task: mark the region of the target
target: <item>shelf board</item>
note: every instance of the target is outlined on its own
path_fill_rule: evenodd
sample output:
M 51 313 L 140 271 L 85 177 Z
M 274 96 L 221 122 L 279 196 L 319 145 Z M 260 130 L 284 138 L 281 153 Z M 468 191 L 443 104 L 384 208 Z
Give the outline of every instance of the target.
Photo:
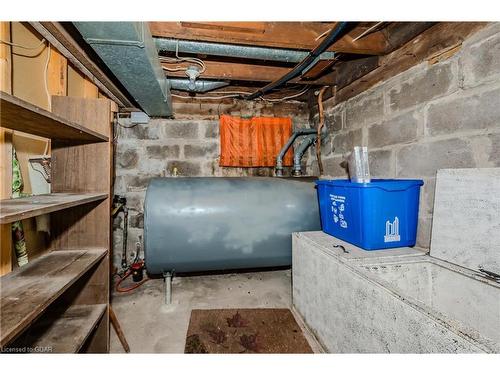
M 0 91 L 0 126 L 56 140 L 75 141 L 83 143 L 96 142 L 106 142 L 110 139 L 108 137 L 85 127 L 79 124 L 72 122 L 27 102 L 7 93 Z
M 66 311 L 50 311 L 50 317 L 46 314 L 33 324 L 22 338 L 15 343 L 16 346 L 31 348 L 50 348 L 48 353 L 75 353 L 79 352 L 85 342 L 96 327 L 106 310 L 107 304 L 96 304 L 94 305 L 77 305 L 69 307 Z
M 5 224 L 32 217 L 53 212 L 80 205 L 108 198 L 108 194 L 98 193 L 87 193 L 83 194 L 71 193 L 53 193 L 20 198 L 0 200 L 0 224 Z
M 0 347 L 5 346 L 28 327 L 46 310 L 48 306 L 87 271 L 106 255 L 107 249 L 93 248 L 80 250 L 57 250 L 40 257 L 31 262 L 0 278 L 0 304 L 1 308 L 0 321 Z

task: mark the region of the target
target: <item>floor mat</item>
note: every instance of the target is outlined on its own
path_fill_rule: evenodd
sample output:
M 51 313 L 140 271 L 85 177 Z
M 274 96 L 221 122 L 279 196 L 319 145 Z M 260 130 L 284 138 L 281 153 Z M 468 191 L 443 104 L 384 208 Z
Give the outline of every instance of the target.
M 289 309 L 214 309 L 212 310 L 192 310 L 186 340 L 185 353 L 312 353 L 312 350 Z

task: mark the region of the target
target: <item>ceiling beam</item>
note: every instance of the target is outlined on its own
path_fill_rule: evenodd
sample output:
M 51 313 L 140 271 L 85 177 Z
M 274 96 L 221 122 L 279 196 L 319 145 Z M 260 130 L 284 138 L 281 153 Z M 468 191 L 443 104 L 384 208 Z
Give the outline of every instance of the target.
M 339 90 L 365 75 L 379 66 L 379 56 L 371 56 L 363 58 L 344 62 L 340 62 L 335 65 L 330 73 L 326 74 L 319 79 L 311 81 L 293 82 L 296 83 L 308 83 L 312 85 L 320 85 L 337 86 L 336 89 Z
M 312 50 L 320 41 L 320 36 L 331 29 L 335 23 L 315 22 L 228 22 L 206 23 L 188 22 L 150 22 L 149 24 L 152 35 L 158 37 L 237 44 L 307 50 Z M 378 55 L 384 54 L 390 46 L 384 34 L 380 31 L 373 32 L 356 41 L 352 40 L 369 27 L 355 27 L 328 50 L 337 52 L 348 53 Z
M 204 61 L 206 68 L 205 72 L 200 75 L 200 79 L 236 80 L 237 81 L 256 81 L 269 82 L 280 77 L 288 72 L 291 68 L 282 67 L 259 65 L 239 63 L 224 62 Z M 165 71 L 168 77 L 187 77 L 184 71 L 177 71 L 175 72 Z M 170 64 L 162 63 L 163 66 L 172 68 L 178 66 L 178 64 Z
M 272 82 L 289 72 L 291 68 L 250 64 L 226 62 L 204 61 L 206 68 L 205 72 L 200 75 L 200 79 L 211 79 L 235 81 L 243 81 Z M 291 81 L 291 83 L 309 85 L 332 85 L 332 79 L 329 74 L 313 81 L 309 80 L 300 80 L 298 79 Z M 177 77 L 188 78 L 184 71 L 174 71 L 176 72 L 165 71 L 167 77 Z M 163 66 L 170 67 L 178 66 L 178 64 L 168 64 L 162 63 Z
M 393 22 L 381 31 L 385 36 L 387 40 L 388 44 L 388 49 L 386 50 L 386 54 L 391 52 L 405 44 L 429 28 L 435 25 L 437 22 Z

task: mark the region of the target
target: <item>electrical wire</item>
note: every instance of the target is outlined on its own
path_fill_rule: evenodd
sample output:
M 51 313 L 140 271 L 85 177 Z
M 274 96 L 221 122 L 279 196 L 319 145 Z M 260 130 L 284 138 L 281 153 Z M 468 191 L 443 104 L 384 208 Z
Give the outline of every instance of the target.
M 223 94 L 227 94 L 229 95 L 207 96 L 187 96 L 175 94 L 171 93 L 171 96 L 178 98 L 185 99 L 214 100 L 230 98 L 237 98 L 242 96 L 240 95 L 246 95 L 250 93 L 241 91 L 225 91 L 219 93 Z M 308 85 L 305 89 L 295 94 L 279 98 L 267 98 L 261 97 L 257 100 L 262 100 L 268 102 L 279 102 L 298 97 L 304 94 L 308 91 L 310 87 Z
M 115 285 L 115 288 L 116 292 L 123 293 L 129 292 L 139 287 L 145 283 L 146 282 L 150 280 L 149 277 L 146 276 L 142 281 L 138 282 L 133 285 L 129 287 L 122 288 L 120 287 L 121 283 L 129 277 L 132 273 L 130 269 L 126 271 L 126 272 L 118 281 Z
M 51 96 L 48 87 L 48 68 L 50 60 L 51 48 L 51 44 L 47 42 L 45 38 L 43 38 L 38 45 L 34 46 L 27 46 L 16 43 L 11 42 L 0 39 L 0 43 L 2 43 L 14 47 L 21 48 L 27 50 L 38 50 L 41 46 L 46 44 L 46 48 L 48 49 L 47 54 L 47 58 L 44 67 L 44 87 L 47 98 L 49 110 L 51 110 Z M 34 57 L 38 56 L 43 50 L 37 54 L 33 56 L 28 56 L 24 55 L 22 56 L 29 57 Z
M 44 70 L 44 83 L 45 91 L 47 96 L 49 111 L 51 110 L 51 97 L 48 86 L 48 69 L 50 60 L 51 50 L 51 45 L 52 44 L 48 43 L 47 57 Z
M 40 43 L 36 46 L 30 46 L 30 47 L 15 43 L 3 40 L 0 39 L 0 43 L 6 44 L 11 46 L 20 48 L 28 50 L 35 50 L 42 46 L 47 41 L 44 39 L 42 39 Z
M 307 88 L 295 94 L 287 96 L 280 98 L 266 98 L 262 97 L 261 99 L 268 102 L 279 102 L 298 97 L 306 93 L 309 89 L 309 87 L 307 87 Z
M 381 22 L 379 22 L 369 28 L 353 39 L 352 38 L 352 42 L 354 42 L 358 40 L 368 34 L 373 30 L 379 26 L 380 25 L 384 23 L 383 21 Z
M 206 71 L 206 66 L 203 60 L 193 57 L 180 57 L 178 49 L 179 45 L 177 40 L 175 55 L 177 56 L 175 58 L 164 56 L 159 57 L 160 61 L 168 63 L 193 63 L 199 65 L 203 69 L 198 73 L 201 74 Z M 188 67 L 184 68 L 179 66 L 175 68 L 170 68 L 163 66 L 162 67 L 164 70 L 172 72 L 181 71 L 187 71 Z
M 133 128 L 139 124 L 140 123 L 135 123 L 131 125 L 124 125 L 120 123 L 119 118 L 120 120 L 119 114 L 117 114 L 116 119 L 116 121 L 117 125 L 118 125 L 123 128 L 130 129 L 128 128 Z

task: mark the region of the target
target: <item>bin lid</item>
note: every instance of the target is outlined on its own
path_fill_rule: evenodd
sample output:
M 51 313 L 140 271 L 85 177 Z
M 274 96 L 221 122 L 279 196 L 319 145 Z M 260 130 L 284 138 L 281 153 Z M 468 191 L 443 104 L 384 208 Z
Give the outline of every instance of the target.
M 342 187 L 363 188 L 377 188 L 382 189 L 388 191 L 397 191 L 406 190 L 411 187 L 423 185 L 423 181 L 415 179 L 373 179 L 368 183 L 358 183 L 352 182 L 347 179 L 337 179 L 335 180 L 319 180 L 315 181 L 317 185 L 322 185 Z
M 470 169 L 444 169 L 437 172 L 430 255 L 434 257 L 477 271 L 483 269 L 500 275 L 500 168 L 472 168 Z

